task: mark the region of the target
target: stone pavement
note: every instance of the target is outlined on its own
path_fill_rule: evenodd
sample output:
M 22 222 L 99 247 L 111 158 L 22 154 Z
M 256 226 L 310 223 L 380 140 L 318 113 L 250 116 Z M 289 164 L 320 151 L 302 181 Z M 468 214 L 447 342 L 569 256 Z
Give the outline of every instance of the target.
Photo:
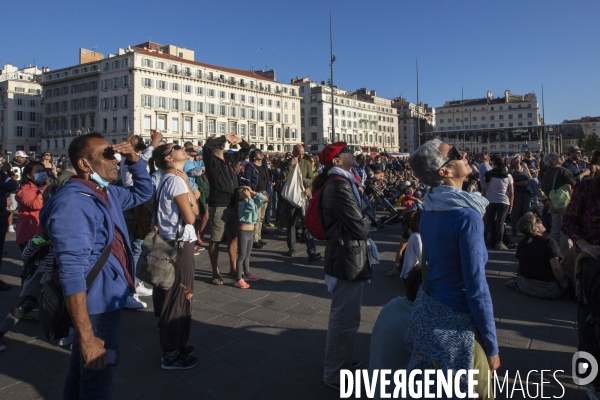
M 115 398 L 120 399 L 317 399 L 336 399 L 339 394 L 322 383 L 322 365 L 330 301 L 323 280 L 323 260 L 308 265 L 303 243 L 298 244 L 296 258 L 282 256 L 286 249 L 284 234 L 271 230 L 262 238 L 270 243 L 263 249 L 253 251 L 251 271 L 262 278 L 248 290 L 233 288 L 233 278 L 224 277 L 225 286 L 210 285 L 211 272 L 206 250 L 196 257 L 196 277 L 193 301 L 193 320 L 190 343 L 196 346 L 200 365 L 188 371 L 165 371 L 160 368 L 160 350 L 155 318 L 151 309 L 124 312 L 121 347 Z M 508 372 L 513 379 L 518 369 L 523 383 L 529 370 L 565 370 L 556 376 L 565 387 L 564 399 L 584 399 L 584 391 L 574 385 L 571 379 L 571 358 L 576 349 L 577 337 L 575 303 L 569 300 L 545 301 L 529 298 L 505 288 L 504 284 L 517 270 L 513 251 L 491 251 L 487 274 L 493 299 L 502 363 L 501 376 Z M 60 399 L 69 361 L 69 352 L 46 340 L 35 321 L 23 320 L 7 336 L 7 350 L 0 354 L 0 400 Z M 373 234 L 383 260 L 375 267 L 372 283 L 365 286 L 361 324 L 355 346 L 355 356 L 363 361 L 362 368 L 368 368 L 370 334 L 380 310 L 391 299 L 404 293 L 404 283 L 399 279 L 388 278 L 385 273 L 391 268 L 401 231 L 398 224 Z M 13 234 L 8 234 L 1 278 L 16 286 L 10 292 L 0 292 L 0 318 L 8 313 L 18 300 L 20 258 Z M 546 371 L 544 396 L 561 396 L 562 390 Z M 540 373 L 530 375 L 529 395 L 534 398 Z M 228 258 L 221 244 L 220 265 L 227 272 Z M 517 389 L 511 398 L 527 398 Z M 152 298 L 143 298 L 150 306 Z M 324 252 L 323 242 L 318 250 Z

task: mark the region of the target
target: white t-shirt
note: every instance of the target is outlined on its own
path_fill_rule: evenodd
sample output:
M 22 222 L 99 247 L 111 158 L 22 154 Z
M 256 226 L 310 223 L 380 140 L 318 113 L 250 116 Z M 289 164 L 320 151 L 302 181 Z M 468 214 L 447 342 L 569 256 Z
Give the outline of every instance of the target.
M 418 232 L 414 232 L 410 236 L 405 250 L 403 266 L 400 274 L 400 278 L 406 279 L 413 268 L 422 261 L 422 243 L 420 234 Z
M 160 190 L 160 196 L 158 205 L 157 218 L 156 222 L 158 227 L 159 233 L 165 239 L 171 240 L 176 238 L 178 228 L 182 235 L 181 240 L 185 242 L 197 241 L 196 233 L 192 224 L 185 224 L 183 217 L 180 213 L 174 198 L 179 195 L 188 193 L 187 185 L 183 179 L 175 175 L 169 173 L 162 176 L 158 187 L 157 196 Z
M 513 184 L 513 177 L 509 174 L 507 178 L 500 178 L 492 177 L 488 184 L 488 188 L 486 193 L 486 197 L 490 203 L 500 203 L 510 205 L 510 201 L 507 194 L 507 190 L 508 186 Z

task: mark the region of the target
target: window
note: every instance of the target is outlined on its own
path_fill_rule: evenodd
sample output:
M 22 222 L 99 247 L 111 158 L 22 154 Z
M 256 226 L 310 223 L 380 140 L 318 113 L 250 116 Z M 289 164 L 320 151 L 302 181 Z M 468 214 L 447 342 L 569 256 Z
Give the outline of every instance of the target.
M 199 95 L 203 95 L 203 88 L 201 87 L 197 87 L 196 90 L 196 94 Z
M 226 123 L 224 122 L 219 122 L 218 125 L 219 130 L 218 133 L 223 135 L 224 134 L 226 133 Z
M 179 110 L 179 99 L 171 99 L 171 109 L 174 110 Z
M 172 91 L 179 91 L 179 83 L 172 83 L 171 87 Z
M 187 118 L 184 118 L 184 131 L 187 132 L 191 132 L 192 130 L 192 120 L 193 119 L 185 117 Z
M 107 123 L 107 119 L 105 117 L 103 120 L 103 131 L 107 131 L 108 127 Z
M 192 112 L 190 111 L 192 111 L 191 106 L 192 101 L 186 100 L 184 102 L 184 111 Z
M 532 113 L 527 113 L 527 118 L 532 118 L 533 117 Z
M 192 86 L 190 85 L 185 85 L 184 88 L 184 92 L 188 94 L 191 94 L 192 92 Z
M 177 117 L 173 117 L 172 120 L 172 131 L 177 132 L 179 131 L 179 118 Z
M 128 96 L 126 95 L 122 95 L 121 98 L 121 107 L 124 108 L 128 108 Z
M 292 115 L 292 124 L 296 124 L 296 115 Z
M 162 115 L 159 115 L 157 119 L 157 126 L 158 130 L 163 131 L 167 130 L 166 129 L 166 116 Z
M 518 114 L 518 117 L 517 118 L 521 119 L 523 114 Z
M 504 115 L 499 115 L 499 119 L 502 120 L 504 119 Z
M 166 107 L 166 98 L 162 97 L 159 97 L 158 100 L 157 107 L 160 108 L 165 109 Z
M 208 133 L 211 134 L 215 133 L 215 122 L 213 120 L 209 120 L 208 123 Z
M 235 101 L 236 99 L 236 94 L 234 93 L 230 93 L 230 100 L 231 100 Z
M 147 95 L 143 95 L 143 106 L 146 107 L 152 107 L 152 96 Z
M 231 134 L 235 134 L 236 132 L 236 123 L 234 122 L 230 122 L 229 125 L 229 133 Z
M 260 137 L 263 137 L 264 139 L 265 135 L 265 129 L 262 125 L 260 128 Z
M 208 96 L 210 97 L 214 97 L 214 89 L 209 89 L 208 92 Z
M 144 129 L 146 130 L 150 130 L 151 128 L 151 115 L 144 115 Z
M 514 124 L 511 122 L 509 123 L 509 127 L 513 127 Z
M 18 137 L 22 137 L 23 135 L 23 128 L 22 126 L 19 126 L 15 127 L 15 136 Z
M 157 86 L 158 84 L 157 88 L 159 89 L 166 90 L 166 81 L 157 81 Z
M 493 114 L 491 117 L 490 115 L 490 120 L 495 120 L 495 116 Z
M 122 121 L 122 127 L 123 131 L 128 131 L 128 118 L 127 116 L 123 116 Z
M 225 99 L 226 97 L 226 93 L 223 91 L 219 91 L 219 98 L 221 99 Z
M 513 114 L 510 114 L 508 115 L 509 119 L 513 119 Z
M 21 111 L 16 111 L 15 114 L 15 120 L 22 121 L 23 119 L 23 112 Z
M 309 121 L 310 125 L 312 126 L 316 126 L 317 124 L 317 117 L 311 117 Z
M 219 115 L 222 116 L 226 116 L 226 106 L 222 105 L 220 105 L 219 108 Z
M 204 106 L 203 108 L 204 103 L 200 102 L 196 102 L 196 112 L 203 113 L 204 111 Z
M 200 133 L 204 132 L 203 131 L 203 121 L 198 121 L 197 127 L 197 131 Z
M 113 117 L 113 121 L 112 128 L 115 132 L 117 129 L 117 117 Z
M 245 136 L 246 134 L 246 126 L 245 124 L 241 124 L 237 126 L 239 126 L 239 135 L 241 136 Z

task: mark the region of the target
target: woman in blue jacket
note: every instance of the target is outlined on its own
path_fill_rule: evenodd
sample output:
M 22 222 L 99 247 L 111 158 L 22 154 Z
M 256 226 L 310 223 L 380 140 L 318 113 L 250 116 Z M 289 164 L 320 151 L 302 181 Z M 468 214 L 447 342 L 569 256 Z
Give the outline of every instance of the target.
M 442 371 L 479 368 L 479 382 L 486 386 L 475 389 L 478 393 L 487 394 L 487 369 L 494 371 L 499 368 L 500 364 L 491 297 L 485 275 L 487 252 L 484 241 L 484 228 L 482 220 L 488 201 L 478 193 L 469 193 L 461 190 L 464 178 L 471 174 L 472 170 L 463 152 L 438 140 L 431 140 L 424 144 L 411 156 L 409 163 L 415 175 L 425 184 L 430 187 L 425 194 L 420 228 L 425 258 L 423 285 L 416 299 L 411 318 L 411 325 L 406 334 L 407 343 L 412 354 L 408 369 L 430 369 L 437 365 Z M 466 389 L 466 378 L 461 380 L 461 388 Z

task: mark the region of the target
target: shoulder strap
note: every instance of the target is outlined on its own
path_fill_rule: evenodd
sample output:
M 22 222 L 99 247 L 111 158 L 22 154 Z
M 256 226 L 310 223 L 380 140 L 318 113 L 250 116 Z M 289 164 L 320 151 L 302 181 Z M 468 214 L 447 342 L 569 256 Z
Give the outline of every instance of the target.
M 106 248 L 103 251 L 100 257 L 97 261 L 92 270 L 86 277 L 86 281 L 87 291 L 89 289 L 96 278 L 105 264 L 111 252 L 111 244 L 108 244 Z
M 558 167 L 557 170 L 553 179 L 552 189 L 550 190 L 555 190 L 555 186 L 557 178 L 557 176 L 560 170 Z
M 422 277 L 423 285 L 425 293 L 429 292 L 428 291 L 427 270 L 426 266 L 427 262 L 426 261 L 426 257 L 423 244 L 422 245 L 422 257 L 421 261 L 422 271 Z

